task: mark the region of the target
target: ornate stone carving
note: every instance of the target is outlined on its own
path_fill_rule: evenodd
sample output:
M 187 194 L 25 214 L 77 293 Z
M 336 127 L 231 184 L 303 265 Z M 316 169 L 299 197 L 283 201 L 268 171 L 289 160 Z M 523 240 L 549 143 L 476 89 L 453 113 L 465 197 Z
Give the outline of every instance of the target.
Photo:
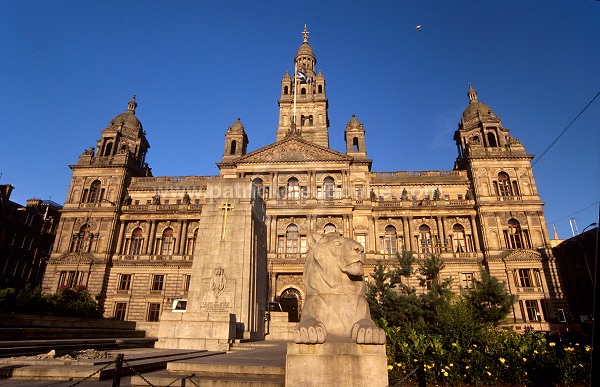
M 338 341 L 353 342 L 361 344 L 385 344 L 385 331 L 376 327 L 370 316 L 369 306 L 366 297 L 366 285 L 363 280 L 364 249 L 359 243 L 349 238 L 345 238 L 336 233 L 322 235 L 310 235 L 308 239 L 308 251 L 303 275 L 306 291 L 306 298 L 300 323 L 294 331 L 294 342 L 302 344 L 313 344 Z
M 214 296 L 217 297 L 222 294 L 225 289 L 226 283 L 226 279 L 225 270 L 221 267 L 217 267 L 214 271 L 211 277 L 211 290 Z
M 351 157 L 345 155 L 327 148 L 309 143 L 297 138 L 289 138 L 251 153 L 236 160 L 237 163 L 255 163 L 292 162 L 317 161 L 346 161 L 351 160 Z

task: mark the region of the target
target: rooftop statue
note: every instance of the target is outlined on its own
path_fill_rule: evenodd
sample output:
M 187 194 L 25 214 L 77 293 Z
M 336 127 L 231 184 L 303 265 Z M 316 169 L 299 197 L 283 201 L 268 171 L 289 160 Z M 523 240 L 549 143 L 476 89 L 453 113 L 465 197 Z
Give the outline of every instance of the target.
M 343 237 L 337 233 L 329 233 L 324 235 L 313 234 L 308 237 L 308 248 L 303 277 L 306 288 L 306 298 L 299 327 L 294 330 L 294 342 L 300 344 L 320 344 L 326 342 L 354 342 L 360 344 L 385 344 L 385 332 L 374 324 L 371 318 L 366 293 L 366 285 L 363 279 L 364 249 L 362 245 L 352 239 Z

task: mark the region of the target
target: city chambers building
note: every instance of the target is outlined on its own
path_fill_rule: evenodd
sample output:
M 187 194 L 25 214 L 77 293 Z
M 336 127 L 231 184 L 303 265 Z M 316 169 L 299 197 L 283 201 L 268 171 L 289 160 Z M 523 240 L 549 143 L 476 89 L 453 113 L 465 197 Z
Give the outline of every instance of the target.
M 532 326 L 549 330 L 552 323 L 559 323 L 562 309 L 566 307 L 554 262 L 543 209 L 531 167 L 532 157 L 488 105 L 480 102 L 476 91 L 469 85 L 467 104 L 454 137 L 459 154 L 450 169 L 427 171 L 372 171 L 365 128 L 358 118 L 350 116 L 344 132 L 346 147 L 342 151 L 330 149 L 327 89 L 324 73 L 315 72 L 316 58 L 306 34 L 294 58 L 294 74 L 282 76 L 276 142 L 247 153 L 248 135 L 239 118 L 226 131 L 222 159 L 218 162 L 219 176 L 153 176 L 146 158 L 150 145 L 136 111 L 135 97 L 128 103 L 126 111 L 112 119 L 95 145 L 83 152 L 71 167 L 73 173 L 42 289 L 49 293 L 66 286 L 85 285 L 103 304 L 105 317 L 137 321 L 152 332 L 164 310 L 170 310 L 175 301 L 186 298 L 191 283 L 191 268 L 196 249 L 203 249 L 198 233 L 209 182 L 213 179 L 247 179 L 257 200 L 264 200 L 268 279 L 264 299 L 277 300 L 289 310 L 300 309 L 305 296 L 302 277 L 308 234 L 336 232 L 360 242 L 365 248 L 367 273 L 379 260 L 391 262 L 397 252 L 413 251 L 418 263 L 433 253 L 444 260 L 443 278 L 451 277 L 455 292 L 471 288 L 484 270 L 498 278 L 517 299 L 510 318 L 517 331 Z M 416 277 L 408 281 L 420 291 L 428 291 Z

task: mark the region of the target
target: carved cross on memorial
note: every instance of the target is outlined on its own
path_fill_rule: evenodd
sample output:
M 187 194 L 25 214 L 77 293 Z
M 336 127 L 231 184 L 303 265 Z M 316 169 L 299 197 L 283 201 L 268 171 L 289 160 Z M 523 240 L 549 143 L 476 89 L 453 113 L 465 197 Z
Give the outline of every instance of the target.
M 227 219 L 227 213 L 235 208 L 232 204 L 229 203 L 228 199 L 226 199 L 225 203 L 219 208 L 224 210 L 223 221 L 222 231 L 221 240 L 223 241 L 225 238 Z

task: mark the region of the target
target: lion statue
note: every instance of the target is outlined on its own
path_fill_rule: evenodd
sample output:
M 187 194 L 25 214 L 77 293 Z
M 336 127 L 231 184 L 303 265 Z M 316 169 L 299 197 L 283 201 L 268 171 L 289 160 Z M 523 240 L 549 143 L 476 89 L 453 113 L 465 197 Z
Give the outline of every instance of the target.
M 294 342 L 301 344 L 320 344 L 326 342 L 354 342 L 360 344 L 385 344 L 385 331 L 376 327 L 371 318 L 366 293 L 366 285 L 363 279 L 364 247 L 352 239 L 343 237 L 337 233 L 329 233 L 324 235 L 309 235 L 308 240 L 308 248 L 303 277 L 306 288 L 306 297 L 299 326 L 294 330 Z

